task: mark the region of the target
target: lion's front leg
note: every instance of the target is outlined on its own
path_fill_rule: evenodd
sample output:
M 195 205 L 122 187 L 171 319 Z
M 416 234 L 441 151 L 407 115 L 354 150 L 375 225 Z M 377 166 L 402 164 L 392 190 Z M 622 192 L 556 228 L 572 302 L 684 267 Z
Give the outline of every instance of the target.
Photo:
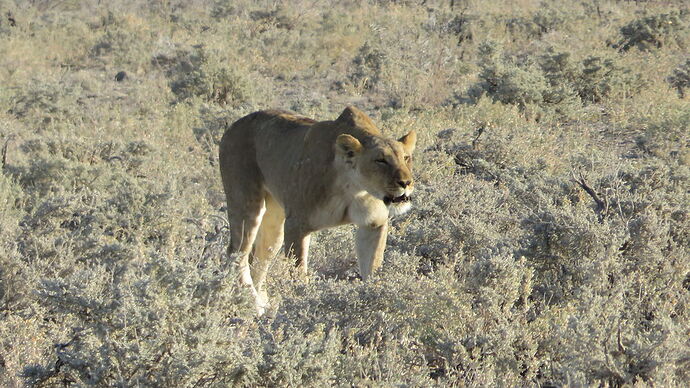
M 295 263 L 299 276 L 304 280 L 308 280 L 308 255 L 311 236 L 309 232 L 304 231 L 300 224 L 294 220 L 287 218 L 285 225 L 285 253 L 288 258 L 295 258 Z
M 378 227 L 364 226 L 359 226 L 356 233 L 356 250 L 361 278 L 366 281 L 370 277 L 373 272 L 381 266 L 387 237 L 388 224 L 387 222 Z

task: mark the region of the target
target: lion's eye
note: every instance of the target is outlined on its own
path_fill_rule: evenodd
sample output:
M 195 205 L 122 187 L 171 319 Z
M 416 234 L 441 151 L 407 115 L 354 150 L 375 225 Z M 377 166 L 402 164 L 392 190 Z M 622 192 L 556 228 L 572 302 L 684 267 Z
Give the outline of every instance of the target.
M 408 155 L 407 154 L 404 158 L 405 162 L 409 162 L 411 159 L 412 158 Z
M 375 162 L 381 165 L 388 165 L 388 162 L 384 159 L 377 159 Z

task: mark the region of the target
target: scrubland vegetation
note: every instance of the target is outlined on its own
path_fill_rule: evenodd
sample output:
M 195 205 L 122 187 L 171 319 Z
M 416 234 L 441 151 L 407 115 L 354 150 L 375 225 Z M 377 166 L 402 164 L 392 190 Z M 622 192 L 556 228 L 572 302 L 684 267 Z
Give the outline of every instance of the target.
M 686 386 L 690 381 L 690 44 L 690 11 L 685 1 L 532 0 L 380 1 L 120 0 L 0 1 L 0 376 L 2 386 L 455 386 Z M 352 231 L 346 227 L 318 233 L 312 241 L 312 281 L 305 284 L 290 277 L 291 263 L 280 257 L 274 262 L 268 286 L 273 306 L 267 317 L 255 318 L 247 291 L 237 288 L 225 251 L 228 233 L 217 159 L 217 144 L 227 124 L 252 111 L 276 106 L 322 120 L 335 118 L 347 103 L 365 110 L 391 137 L 416 129 L 420 136 L 415 158 L 417 185 L 414 211 L 393 221 L 384 266 L 374 281 L 364 284 L 356 276 Z

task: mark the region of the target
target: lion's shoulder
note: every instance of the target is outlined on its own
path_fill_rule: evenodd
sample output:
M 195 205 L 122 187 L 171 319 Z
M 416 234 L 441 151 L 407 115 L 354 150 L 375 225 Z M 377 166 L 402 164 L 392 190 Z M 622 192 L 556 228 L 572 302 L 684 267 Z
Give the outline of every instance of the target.
M 273 109 L 261 111 L 254 113 L 271 120 L 277 125 L 296 125 L 300 126 L 307 125 L 311 125 L 317 123 L 317 121 L 313 119 L 286 110 Z

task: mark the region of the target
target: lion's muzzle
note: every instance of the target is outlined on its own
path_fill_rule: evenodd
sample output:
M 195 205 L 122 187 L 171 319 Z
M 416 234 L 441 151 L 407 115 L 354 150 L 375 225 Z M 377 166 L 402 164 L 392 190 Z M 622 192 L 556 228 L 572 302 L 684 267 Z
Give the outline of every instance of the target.
M 405 194 L 404 194 L 397 197 L 389 196 L 384 197 L 383 200 L 386 205 L 403 203 L 411 201 L 411 197 Z

